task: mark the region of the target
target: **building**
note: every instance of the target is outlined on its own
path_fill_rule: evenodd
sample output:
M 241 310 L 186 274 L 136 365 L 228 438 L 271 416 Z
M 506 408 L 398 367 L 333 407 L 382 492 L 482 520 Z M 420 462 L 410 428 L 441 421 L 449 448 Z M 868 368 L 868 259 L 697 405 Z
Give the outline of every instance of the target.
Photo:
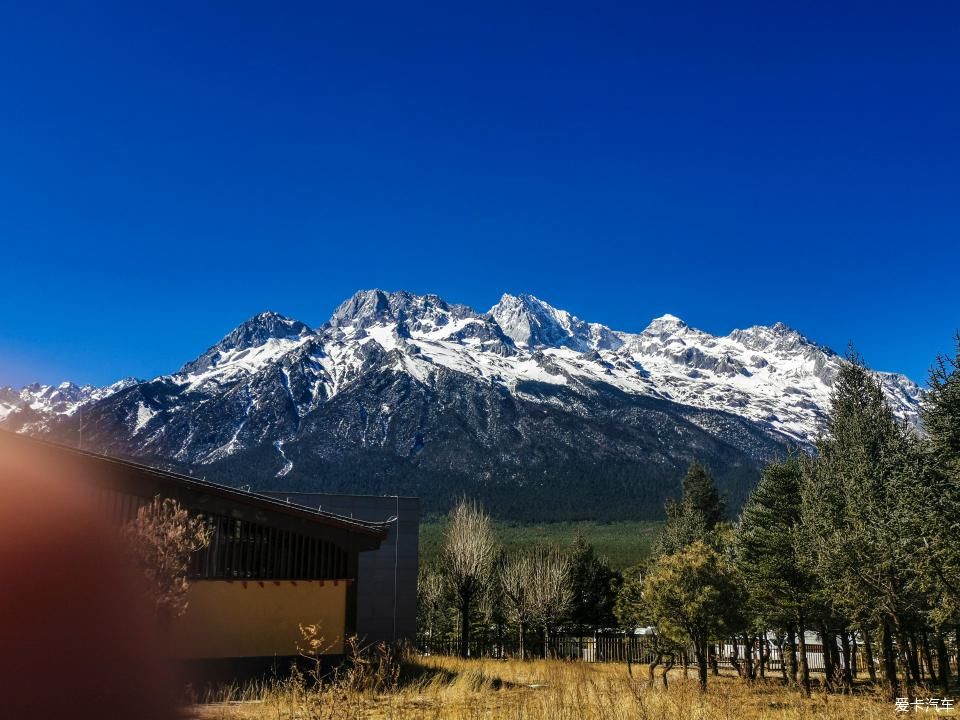
M 297 655 L 301 624 L 319 624 L 324 641 L 323 654 L 333 656 L 343 654 L 346 637 L 358 632 L 358 596 L 367 580 L 360 561 L 363 554 L 377 551 L 389 535 L 389 523 L 360 520 L 260 494 L 241 491 L 188 476 L 0 431 L 0 458 L 6 453 L 37 460 L 32 464 L 67 476 L 113 524 L 122 524 L 136 517 L 139 508 L 156 497 L 175 499 L 190 512 L 207 518 L 213 530 L 210 544 L 192 557 L 187 612 L 170 626 L 168 656 L 207 677 L 224 677 L 254 674 L 275 667 L 285 668 Z
M 419 566 L 419 499 L 412 497 L 353 495 L 289 492 L 276 491 L 263 493 L 274 498 L 368 522 L 388 522 L 390 529 L 379 549 L 362 553 L 359 558 L 359 574 L 364 580 L 358 586 L 356 627 L 358 636 L 363 643 L 388 642 L 402 640 L 415 641 L 417 632 L 417 582 Z

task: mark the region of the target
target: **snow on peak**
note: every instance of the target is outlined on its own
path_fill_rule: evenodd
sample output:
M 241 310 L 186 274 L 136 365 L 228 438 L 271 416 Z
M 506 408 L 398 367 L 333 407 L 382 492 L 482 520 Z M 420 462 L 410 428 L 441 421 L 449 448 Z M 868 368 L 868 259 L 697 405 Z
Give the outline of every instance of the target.
M 801 333 L 781 322 L 778 322 L 771 326 L 758 325 L 745 329 L 735 329 L 727 337 L 734 342 L 752 350 L 778 352 L 782 354 L 806 354 L 812 352 L 823 353 L 834 355 L 833 351 L 821 346 L 805 337 Z
M 479 314 L 465 305 L 452 304 L 435 295 L 418 295 L 404 291 L 390 292 L 374 290 L 358 293 L 336 310 L 325 328 L 338 340 L 347 341 L 376 335 L 381 340 L 386 339 L 382 332 L 388 327 L 395 337 L 403 342 L 413 339 L 435 342 L 475 343 L 480 348 L 502 355 L 513 353 L 512 344 L 491 317 Z
M 372 325 L 375 321 L 388 319 L 389 311 L 389 294 L 379 289 L 359 291 L 338 306 L 329 320 L 328 324 L 333 327 L 351 327 L 364 322 Z
M 329 327 L 347 332 L 363 330 L 375 324 L 400 323 L 409 331 L 418 332 L 439 328 L 455 320 L 476 315 L 470 308 L 462 305 L 450 304 L 434 294 L 418 295 L 404 291 L 389 292 L 377 289 L 358 292 L 336 309 L 328 323 Z
M 843 359 L 782 323 L 759 325 L 717 336 L 691 327 L 671 313 L 657 317 L 641 333 L 625 333 L 583 320 L 530 294 L 504 294 L 488 313 L 481 314 L 464 305 L 449 303 L 437 296 L 375 289 L 360 291 L 341 304 L 322 328 L 315 332 L 304 324 L 273 312 L 264 312 L 246 321 L 178 373 L 157 379 L 161 384 L 145 393 L 137 391 L 119 397 L 125 403 L 143 402 L 129 410 L 130 426 L 145 437 L 161 425 L 153 415 L 176 403 L 204 402 L 243 383 L 246 412 L 258 413 L 261 389 L 276 380 L 276 397 L 287 398 L 297 419 L 373 372 L 401 371 L 426 384 L 449 372 L 462 373 L 522 394 L 531 382 L 564 385 L 587 396 L 599 385 L 612 386 L 621 392 L 658 397 L 691 406 L 730 412 L 805 443 L 814 440 L 829 410 L 831 387 Z M 111 397 L 139 383 L 129 378 L 104 389 L 67 383 L 0 390 L 0 422 L 44 415 L 69 415 L 85 404 Z M 898 416 L 915 422 L 921 390 L 901 374 L 877 373 Z M 235 438 L 216 451 L 229 454 L 243 443 Z
M 551 306 L 532 295 L 524 294 L 516 296 L 509 294 L 504 294 L 496 305 L 488 312 L 497 322 L 503 331 L 517 343 L 530 347 L 545 346 L 559 346 L 565 344 L 571 336 L 569 328 L 569 314 L 559 312 Z
M 567 347 L 582 352 L 604 349 L 614 349 L 622 345 L 622 341 L 613 331 L 602 325 L 583 321 L 564 310 L 560 310 L 530 294 L 513 295 L 505 293 L 499 301 L 489 312 L 507 336 L 516 343 L 530 348 Z
M 180 370 L 180 374 L 195 374 L 222 364 L 246 351 L 280 341 L 271 344 L 297 344 L 304 338 L 312 335 L 311 329 L 305 324 L 272 311 L 260 313 L 244 322 L 196 359 L 184 365 Z
M 310 328 L 305 324 L 272 311 L 267 311 L 258 314 L 243 323 L 222 339 L 218 346 L 223 349 L 235 349 L 240 350 L 261 345 L 270 339 L 285 339 L 298 337 L 311 333 Z
M 651 334 L 662 334 L 673 333 L 688 328 L 687 324 L 677 316 L 668 313 L 652 320 L 647 327 L 644 332 Z

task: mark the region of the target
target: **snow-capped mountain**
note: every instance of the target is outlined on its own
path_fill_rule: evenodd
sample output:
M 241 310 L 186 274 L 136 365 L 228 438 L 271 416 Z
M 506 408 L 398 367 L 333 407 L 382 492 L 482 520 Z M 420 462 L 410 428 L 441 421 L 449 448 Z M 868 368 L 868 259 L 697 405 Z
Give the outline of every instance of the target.
M 517 345 L 549 354 L 559 364 L 569 364 L 578 371 L 633 393 L 647 393 L 697 407 L 726 411 L 748 418 L 801 443 L 811 443 L 822 429 L 829 405 L 831 386 L 842 361 L 831 349 L 820 346 L 780 322 L 770 327 L 756 326 L 718 337 L 690 327 L 677 317 L 668 314 L 653 320 L 643 332 L 634 334 L 613 331 L 602 325 L 584 322 L 532 296 L 504 296 L 490 313 Z M 889 401 L 898 416 L 916 423 L 921 392 L 917 384 L 901 374 L 879 373 Z
M 109 386 L 99 387 L 90 385 L 78 386 L 70 382 L 64 382 L 56 386 L 34 383 L 17 390 L 7 387 L 0 387 L 0 426 L 12 413 L 17 418 L 17 422 L 21 429 L 28 431 L 42 431 L 59 418 L 73 416 L 81 407 L 107 397 L 138 382 L 135 378 L 125 378 Z
M 82 416 L 84 446 L 187 468 L 225 481 L 256 486 L 421 494 L 427 508 L 439 509 L 460 491 L 479 494 L 499 512 L 518 516 L 639 515 L 655 513 L 690 459 L 706 460 L 735 501 L 748 491 L 759 465 L 795 444 L 810 445 L 821 429 L 841 357 L 783 325 L 753 327 L 717 337 L 690 327 L 670 314 L 654 320 L 641 333 L 627 333 L 581 320 L 530 295 L 505 295 L 487 314 L 428 295 L 373 290 L 359 292 L 338 307 L 328 322 L 316 329 L 269 311 L 253 317 L 175 373 L 145 381 L 125 380 L 107 388 L 29 386 L 18 391 L 0 388 L 0 426 L 77 443 Z M 921 389 L 905 376 L 879 374 L 892 406 L 899 416 L 915 422 Z

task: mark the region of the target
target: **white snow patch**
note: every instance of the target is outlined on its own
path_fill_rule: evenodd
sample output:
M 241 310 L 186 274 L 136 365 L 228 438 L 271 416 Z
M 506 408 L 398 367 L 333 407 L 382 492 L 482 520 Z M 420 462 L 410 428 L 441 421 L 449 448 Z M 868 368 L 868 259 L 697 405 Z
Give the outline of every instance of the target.
M 387 351 L 393 350 L 397 346 L 396 327 L 396 323 L 386 325 L 375 325 L 368 328 L 365 333 Z
M 288 459 L 283 450 L 283 440 L 276 440 L 273 444 L 285 462 L 284 466 L 276 473 L 275 477 L 282 477 L 288 474 L 293 468 L 293 463 Z
M 135 435 L 146 426 L 157 414 L 156 410 L 147 406 L 142 401 L 138 403 L 136 424 L 133 431 Z

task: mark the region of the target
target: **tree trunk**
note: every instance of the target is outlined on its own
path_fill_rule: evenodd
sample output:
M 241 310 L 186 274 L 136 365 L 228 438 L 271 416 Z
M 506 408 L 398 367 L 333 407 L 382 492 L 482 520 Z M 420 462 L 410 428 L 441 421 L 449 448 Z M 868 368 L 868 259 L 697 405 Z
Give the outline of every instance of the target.
M 893 699 L 897 697 L 899 693 L 899 686 L 896 668 L 896 658 L 894 652 L 891 621 L 885 617 L 881 627 L 881 643 L 884 666 L 884 675 L 887 686 L 888 698 Z
M 525 656 L 524 638 L 525 630 L 525 624 L 522 620 L 518 622 L 519 636 L 519 654 L 521 661 L 526 659 Z
M 687 649 L 685 646 L 681 651 L 681 662 L 685 680 L 688 676 L 688 662 Z
M 912 664 L 910 654 L 909 639 L 902 633 L 898 631 L 897 636 L 900 659 L 904 669 L 903 674 L 906 687 L 906 695 L 911 698 L 914 693 L 914 688 L 916 683 L 914 675 L 912 671 Z
M 863 626 L 862 631 L 864 646 L 865 659 L 870 680 L 874 685 L 877 681 L 876 662 L 875 661 L 869 627 Z
M 777 648 L 780 659 L 780 671 L 784 686 L 789 683 L 789 678 L 787 666 L 787 642 L 784 636 L 778 636 L 773 646 Z
M 935 669 L 927 630 L 924 628 L 921 634 L 921 646 L 924 663 L 925 663 L 930 683 L 934 683 L 938 682 L 937 674 Z
M 921 669 L 919 662 L 919 655 L 915 636 L 911 633 L 904 644 L 907 652 L 907 656 L 909 671 L 915 685 L 922 685 L 923 679 Z
M 849 693 L 852 688 L 852 676 L 851 649 L 848 630 L 846 627 L 841 627 L 841 634 L 842 659 L 843 675 L 843 687 L 845 692 Z
M 937 632 L 937 651 L 939 670 L 938 676 L 940 684 L 945 691 L 949 690 L 950 682 L 950 671 L 949 658 L 943 632 Z
M 708 655 L 710 668 L 714 676 L 719 676 L 719 671 L 718 652 L 717 645 L 711 643 L 709 646 Z
M 694 648 L 698 667 L 698 679 L 700 691 L 705 692 L 707 688 L 708 666 L 708 655 L 710 654 L 707 648 L 706 639 L 696 643 Z
M 675 657 L 673 653 L 669 653 L 668 660 L 663 669 L 661 676 L 664 689 L 668 688 L 668 673 L 674 665 L 675 661 Z
M 792 628 L 788 632 L 785 646 L 787 655 L 784 655 L 783 646 L 781 649 L 781 667 L 783 671 L 784 681 L 787 682 L 787 673 L 789 670 L 789 676 L 793 683 L 797 682 L 798 673 L 797 656 L 797 648 L 796 644 L 797 640 L 796 634 Z
M 851 675 L 852 679 L 856 679 L 858 675 L 859 667 L 857 634 L 855 630 L 850 633 L 851 645 L 851 659 L 850 657 Z
M 955 643 L 954 647 L 955 651 L 955 659 L 958 669 L 958 673 L 960 673 L 960 623 L 954 627 L 954 637 Z
M 798 641 L 799 645 L 799 667 L 800 681 L 805 695 L 809 697 L 811 692 L 809 666 L 807 654 L 805 617 L 802 611 L 799 615 Z
M 743 677 L 743 669 L 739 661 L 739 655 L 738 640 L 735 636 L 732 640 L 732 651 L 729 659 L 732 666 L 739 676 Z
M 460 608 L 461 620 L 461 632 L 460 643 L 461 641 L 460 653 L 461 657 L 465 658 L 469 657 L 470 651 L 469 643 L 470 641 L 470 599 L 462 599 Z
M 759 675 L 762 680 L 766 680 L 766 670 L 770 655 L 770 642 L 765 635 L 757 637 L 759 652 Z
M 749 634 L 745 633 L 744 638 L 745 647 L 744 652 L 744 677 L 748 683 L 752 683 L 755 677 L 754 673 L 753 650 L 753 639 Z
M 821 644 L 825 678 L 825 685 L 828 690 L 832 690 L 835 669 L 833 652 L 831 646 L 833 637 L 828 630 L 825 623 L 821 622 L 820 627 Z
M 648 683 L 650 687 L 653 687 L 655 680 L 655 668 L 661 663 L 662 659 L 662 653 L 658 650 L 655 655 L 653 660 L 648 667 Z

